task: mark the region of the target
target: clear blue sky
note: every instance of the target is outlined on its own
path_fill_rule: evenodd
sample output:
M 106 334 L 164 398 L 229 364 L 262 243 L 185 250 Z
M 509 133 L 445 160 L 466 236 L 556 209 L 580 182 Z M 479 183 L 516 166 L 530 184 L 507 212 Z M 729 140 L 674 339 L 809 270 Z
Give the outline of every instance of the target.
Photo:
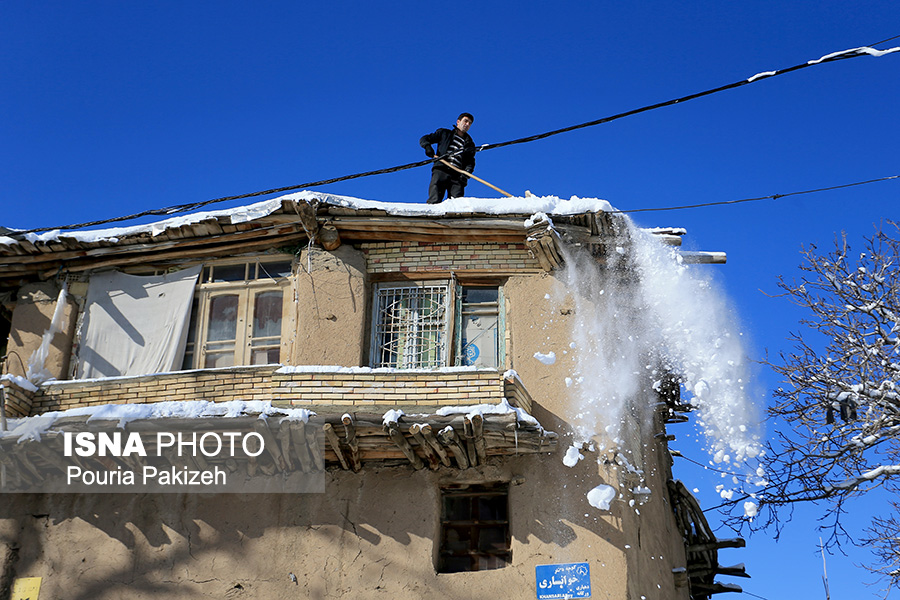
M 762 71 L 796 65 L 834 51 L 871 44 L 900 34 L 900 4 L 896 0 L 846 1 L 545 2 L 397 2 L 391 3 L 221 2 L 5 1 L 0 6 L 0 224 L 16 228 L 44 227 L 107 218 L 154 208 L 291 185 L 417 161 L 425 157 L 416 140 L 467 110 L 476 116 L 471 132 L 477 144 L 500 142 L 587 121 L 741 80 Z M 513 193 L 605 198 L 621 209 L 672 206 L 778 194 L 898 175 L 900 54 L 821 65 L 672 107 L 528 144 L 479 153 L 476 174 Z M 753 359 L 782 350 L 801 314 L 784 299 L 771 298 L 777 276 L 795 277 L 801 244 L 827 246 L 841 229 L 857 240 L 885 218 L 898 218 L 899 180 L 831 192 L 722 207 L 639 214 L 635 219 L 644 226 L 683 226 L 696 249 L 727 251 L 729 264 L 715 269 L 752 338 Z M 752 580 L 733 580 L 764 599 L 823 597 L 814 520 L 802 510 L 779 543 L 754 535 L 747 550 L 722 551 L 722 564 L 745 562 Z M 386 201 L 424 202 L 429 174 L 424 168 L 326 186 L 321 191 Z M 876 597 L 852 558 L 829 557 L 832 599 Z M 718 499 L 686 469 L 679 472 L 710 506 Z M 882 507 L 868 500 L 850 524 L 857 528 Z M 771 389 L 777 382 L 761 367 L 760 389 Z M 497 195 L 473 181 L 469 195 Z

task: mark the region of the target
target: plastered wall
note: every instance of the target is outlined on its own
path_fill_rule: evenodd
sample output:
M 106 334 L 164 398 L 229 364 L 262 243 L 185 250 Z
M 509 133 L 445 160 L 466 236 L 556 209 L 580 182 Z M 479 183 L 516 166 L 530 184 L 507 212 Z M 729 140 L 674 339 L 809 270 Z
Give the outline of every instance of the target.
M 43 335 L 50 327 L 60 289 L 53 281 L 24 285 L 18 292 L 12 320 L 7 350 L 8 356 L 5 366 L 5 373 L 24 377 L 27 371 L 29 359 L 40 347 Z M 44 366 L 52 377 L 62 379 L 67 378 L 72 340 L 76 324 L 77 310 L 75 303 L 69 300 L 63 316 L 63 329 L 52 338 L 47 358 Z

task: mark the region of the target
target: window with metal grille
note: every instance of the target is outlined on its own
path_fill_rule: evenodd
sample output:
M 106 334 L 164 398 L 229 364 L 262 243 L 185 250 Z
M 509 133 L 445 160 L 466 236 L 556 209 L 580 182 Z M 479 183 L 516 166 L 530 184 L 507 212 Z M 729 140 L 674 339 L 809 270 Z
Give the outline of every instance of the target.
M 377 367 L 412 368 L 430 368 L 444 366 L 447 361 L 448 348 L 447 339 L 449 312 L 449 287 L 447 283 L 431 283 L 420 285 L 382 285 L 376 289 L 373 324 L 374 335 L 371 365 Z
M 382 284 L 376 287 L 373 304 L 371 366 L 401 368 L 433 368 L 451 365 L 464 365 L 488 368 L 499 368 L 504 361 L 501 331 L 505 329 L 501 307 L 503 303 L 501 287 L 495 286 L 452 285 L 448 282 L 430 282 L 419 284 Z
M 499 483 L 491 485 L 463 485 L 446 487 L 441 490 L 442 499 L 440 545 L 437 572 L 447 573 L 485 570 L 501 568 L 511 563 L 511 537 L 509 524 L 508 483 Z

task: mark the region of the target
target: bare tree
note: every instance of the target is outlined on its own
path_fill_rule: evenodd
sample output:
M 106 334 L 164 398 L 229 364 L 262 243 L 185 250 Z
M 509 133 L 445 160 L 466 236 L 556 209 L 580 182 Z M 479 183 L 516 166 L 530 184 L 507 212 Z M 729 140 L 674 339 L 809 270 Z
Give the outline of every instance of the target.
M 779 288 L 810 315 L 801 322 L 805 330 L 791 336 L 795 351 L 781 354 L 779 361 L 767 363 L 784 378 L 768 414 L 782 430 L 776 432 L 767 450 L 768 483 L 755 497 L 763 513 L 755 525 L 780 527 L 796 502 L 824 503 L 829 509 L 823 514 L 824 527 L 831 529 L 830 544 L 840 544 L 847 534 L 841 520 L 854 498 L 880 487 L 892 496 L 900 492 L 900 295 L 900 227 L 891 221 L 866 240 L 862 253 L 852 254 L 845 235 L 838 238 L 831 253 L 820 254 L 814 246 L 806 250 L 800 281 L 779 280 Z M 900 521 L 893 515 L 874 519 L 864 542 L 874 544 L 876 564 L 869 569 L 888 578 L 888 589 L 900 586 Z M 885 508 L 896 513 L 897 503 Z

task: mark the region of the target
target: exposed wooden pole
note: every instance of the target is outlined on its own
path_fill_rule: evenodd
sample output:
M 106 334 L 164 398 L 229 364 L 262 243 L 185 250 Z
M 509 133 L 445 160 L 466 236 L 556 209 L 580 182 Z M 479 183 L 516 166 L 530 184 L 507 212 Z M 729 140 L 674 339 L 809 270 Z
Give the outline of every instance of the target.
M 479 182 L 499 192 L 507 197 L 513 197 L 513 195 L 474 175 L 466 171 L 455 166 L 443 159 L 439 159 L 439 162 L 462 174 Z
M 420 426 L 420 433 L 432 449 L 433 449 L 440 459 L 442 464 L 447 467 L 451 467 L 452 464 L 448 455 L 434 434 L 431 425 L 425 424 Z
M 400 430 L 397 421 L 384 424 L 384 427 L 389 436 L 395 444 L 404 454 L 416 470 L 422 469 L 425 465 L 415 452 Z
M 303 472 L 307 473 L 313 471 L 308 448 L 308 443 L 306 437 L 306 424 L 302 422 L 293 424 L 289 427 L 290 433 L 293 443 L 294 451 L 300 463 L 300 467 Z
M 410 428 L 410 433 L 419 445 L 428 462 L 429 468 L 432 470 L 436 470 L 440 463 L 434 450 L 425 439 L 421 432 L 421 424 L 413 424 Z
M 473 428 L 475 450 L 480 465 L 486 463 L 486 445 L 484 439 L 483 424 L 484 420 L 482 415 L 476 413 L 471 420 Z
M 458 436 L 455 431 L 451 426 L 447 426 L 437 434 L 442 443 L 450 449 L 456 460 L 460 469 L 467 469 L 469 466 L 469 462 L 466 456 L 466 453 L 461 444 Z
M 358 472 L 361 468 L 361 462 L 359 452 L 359 444 L 352 418 L 349 414 L 342 415 L 342 421 L 345 431 L 345 443 L 350 449 L 350 461 L 353 472 Z
M 289 422 L 282 422 L 280 425 L 278 435 L 279 445 L 282 456 L 285 462 L 286 469 L 291 472 L 294 471 L 294 467 L 290 452 L 291 440 L 291 428 Z
M 334 431 L 333 426 L 329 423 L 325 423 L 323 426 L 323 431 L 327 440 L 329 442 L 341 465 L 344 470 L 349 470 L 349 465 L 340 448 L 340 443 L 337 435 Z

